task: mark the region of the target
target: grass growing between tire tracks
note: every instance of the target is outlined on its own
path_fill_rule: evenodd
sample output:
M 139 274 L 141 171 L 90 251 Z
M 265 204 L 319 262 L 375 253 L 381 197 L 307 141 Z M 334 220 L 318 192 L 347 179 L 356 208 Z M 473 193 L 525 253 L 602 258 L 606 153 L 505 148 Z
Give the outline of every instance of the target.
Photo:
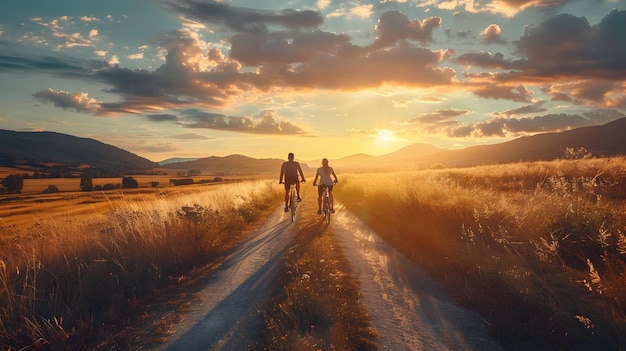
M 290 249 L 283 259 L 282 267 L 275 282 L 271 300 L 262 308 L 265 324 L 260 336 L 260 341 L 250 350 L 296 350 L 300 351 L 313 350 L 378 350 L 377 335 L 371 326 L 368 313 L 360 301 L 359 283 L 353 275 L 340 246 L 337 242 L 331 228 L 322 222 L 314 213 L 313 206 L 307 207 L 303 203 L 299 208 L 298 217 L 295 223 L 296 234 Z

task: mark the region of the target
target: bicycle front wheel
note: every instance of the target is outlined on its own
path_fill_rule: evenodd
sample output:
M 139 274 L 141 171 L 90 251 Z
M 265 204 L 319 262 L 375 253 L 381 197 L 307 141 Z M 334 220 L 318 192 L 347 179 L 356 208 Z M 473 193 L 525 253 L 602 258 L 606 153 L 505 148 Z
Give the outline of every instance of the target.
M 331 213 L 329 201 L 328 197 L 325 197 L 324 200 L 324 219 L 327 224 L 330 223 Z

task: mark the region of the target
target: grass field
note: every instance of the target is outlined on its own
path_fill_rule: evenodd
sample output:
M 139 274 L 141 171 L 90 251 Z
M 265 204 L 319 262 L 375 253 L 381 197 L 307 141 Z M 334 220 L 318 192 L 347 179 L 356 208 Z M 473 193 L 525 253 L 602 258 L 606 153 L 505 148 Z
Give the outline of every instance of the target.
M 621 350 L 626 346 L 626 191 L 626 162 L 624 158 L 613 158 L 527 163 L 459 169 L 447 169 L 392 173 L 379 173 L 344 175 L 334 194 L 347 208 L 358 215 L 400 251 L 420 264 L 464 305 L 476 310 L 492 325 L 495 335 L 511 349 L 592 350 Z
M 400 251 L 426 269 L 460 303 L 479 312 L 508 350 L 621 350 L 626 341 L 626 158 L 595 159 L 526 163 L 458 169 L 444 169 L 388 173 L 339 174 L 341 181 L 335 189 L 336 198 Z M 107 336 L 124 329 L 125 316 L 140 306 L 143 299 L 172 284 L 183 283 L 194 269 L 216 261 L 239 241 L 248 223 L 263 219 L 266 211 L 282 203 L 282 189 L 273 181 L 257 180 L 221 184 L 131 189 L 86 193 L 25 194 L 0 202 L 0 341 L 0 349 L 36 348 L 44 341 L 54 349 L 108 349 Z M 333 241 L 328 237 L 310 242 L 310 250 L 286 259 L 285 264 L 295 267 L 316 260 Z M 287 278 L 285 288 L 293 289 Z
M 82 193 L 63 192 L 54 194 L 25 195 L 0 203 L 0 321 L 0 350 L 43 349 L 63 350 L 110 349 L 107 339 L 125 328 L 124 323 L 146 297 L 156 294 L 169 286 L 184 283 L 194 270 L 219 261 L 222 256 L 242 239 L 248 224 L 264 218 L 265 212 L 276 207 L 282 198 L 282 189 L 273 182 L 257 180 L 218 184 L 181 186 L 158 189 L 145 188 L 117 191 Z

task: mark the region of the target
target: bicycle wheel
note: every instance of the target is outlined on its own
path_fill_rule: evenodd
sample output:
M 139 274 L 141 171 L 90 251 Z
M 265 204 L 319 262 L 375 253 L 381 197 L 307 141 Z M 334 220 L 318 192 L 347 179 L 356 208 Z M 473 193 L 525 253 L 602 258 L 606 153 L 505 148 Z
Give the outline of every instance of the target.
M 331 213 L 330 207 L 329 198 L 328 196 L 325 196 L 323 205 L 324 219 L 326 223 L 330 223 Z
M 294 222 L 295 221 L 296 207 L 296 198 L 295 191 L 292 187 L 290 195 L 290 205 L 291 217 L 291 221 Z

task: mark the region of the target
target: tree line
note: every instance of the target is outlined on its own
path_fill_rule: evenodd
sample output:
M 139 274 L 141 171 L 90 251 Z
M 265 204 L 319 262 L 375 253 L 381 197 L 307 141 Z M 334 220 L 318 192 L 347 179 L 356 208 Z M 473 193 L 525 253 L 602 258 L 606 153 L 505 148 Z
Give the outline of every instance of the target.
M 0 194 L 19 194 L 22 192 L 24 184 L 24 174 L 14 174 L 8 176 L 0 181 Z M 81 174 L 80 183 L 80 187 L 81 191 L 87 192 L 95 190 L 112 190 L 116 188 L 116 185 L 110 184 L 106 184 L 103 186 L 94 186 L 93 183 L 94 174 L 90 172 L 85 172 Z M 140 187 L 137 180 L 129 176 L 123 176 L 121 184 L 121 188 L 128 189 Z M 51 185 L 43 191 L 46 193 L 55 192 L 59 191 L 57 187 L 53 185 Z

